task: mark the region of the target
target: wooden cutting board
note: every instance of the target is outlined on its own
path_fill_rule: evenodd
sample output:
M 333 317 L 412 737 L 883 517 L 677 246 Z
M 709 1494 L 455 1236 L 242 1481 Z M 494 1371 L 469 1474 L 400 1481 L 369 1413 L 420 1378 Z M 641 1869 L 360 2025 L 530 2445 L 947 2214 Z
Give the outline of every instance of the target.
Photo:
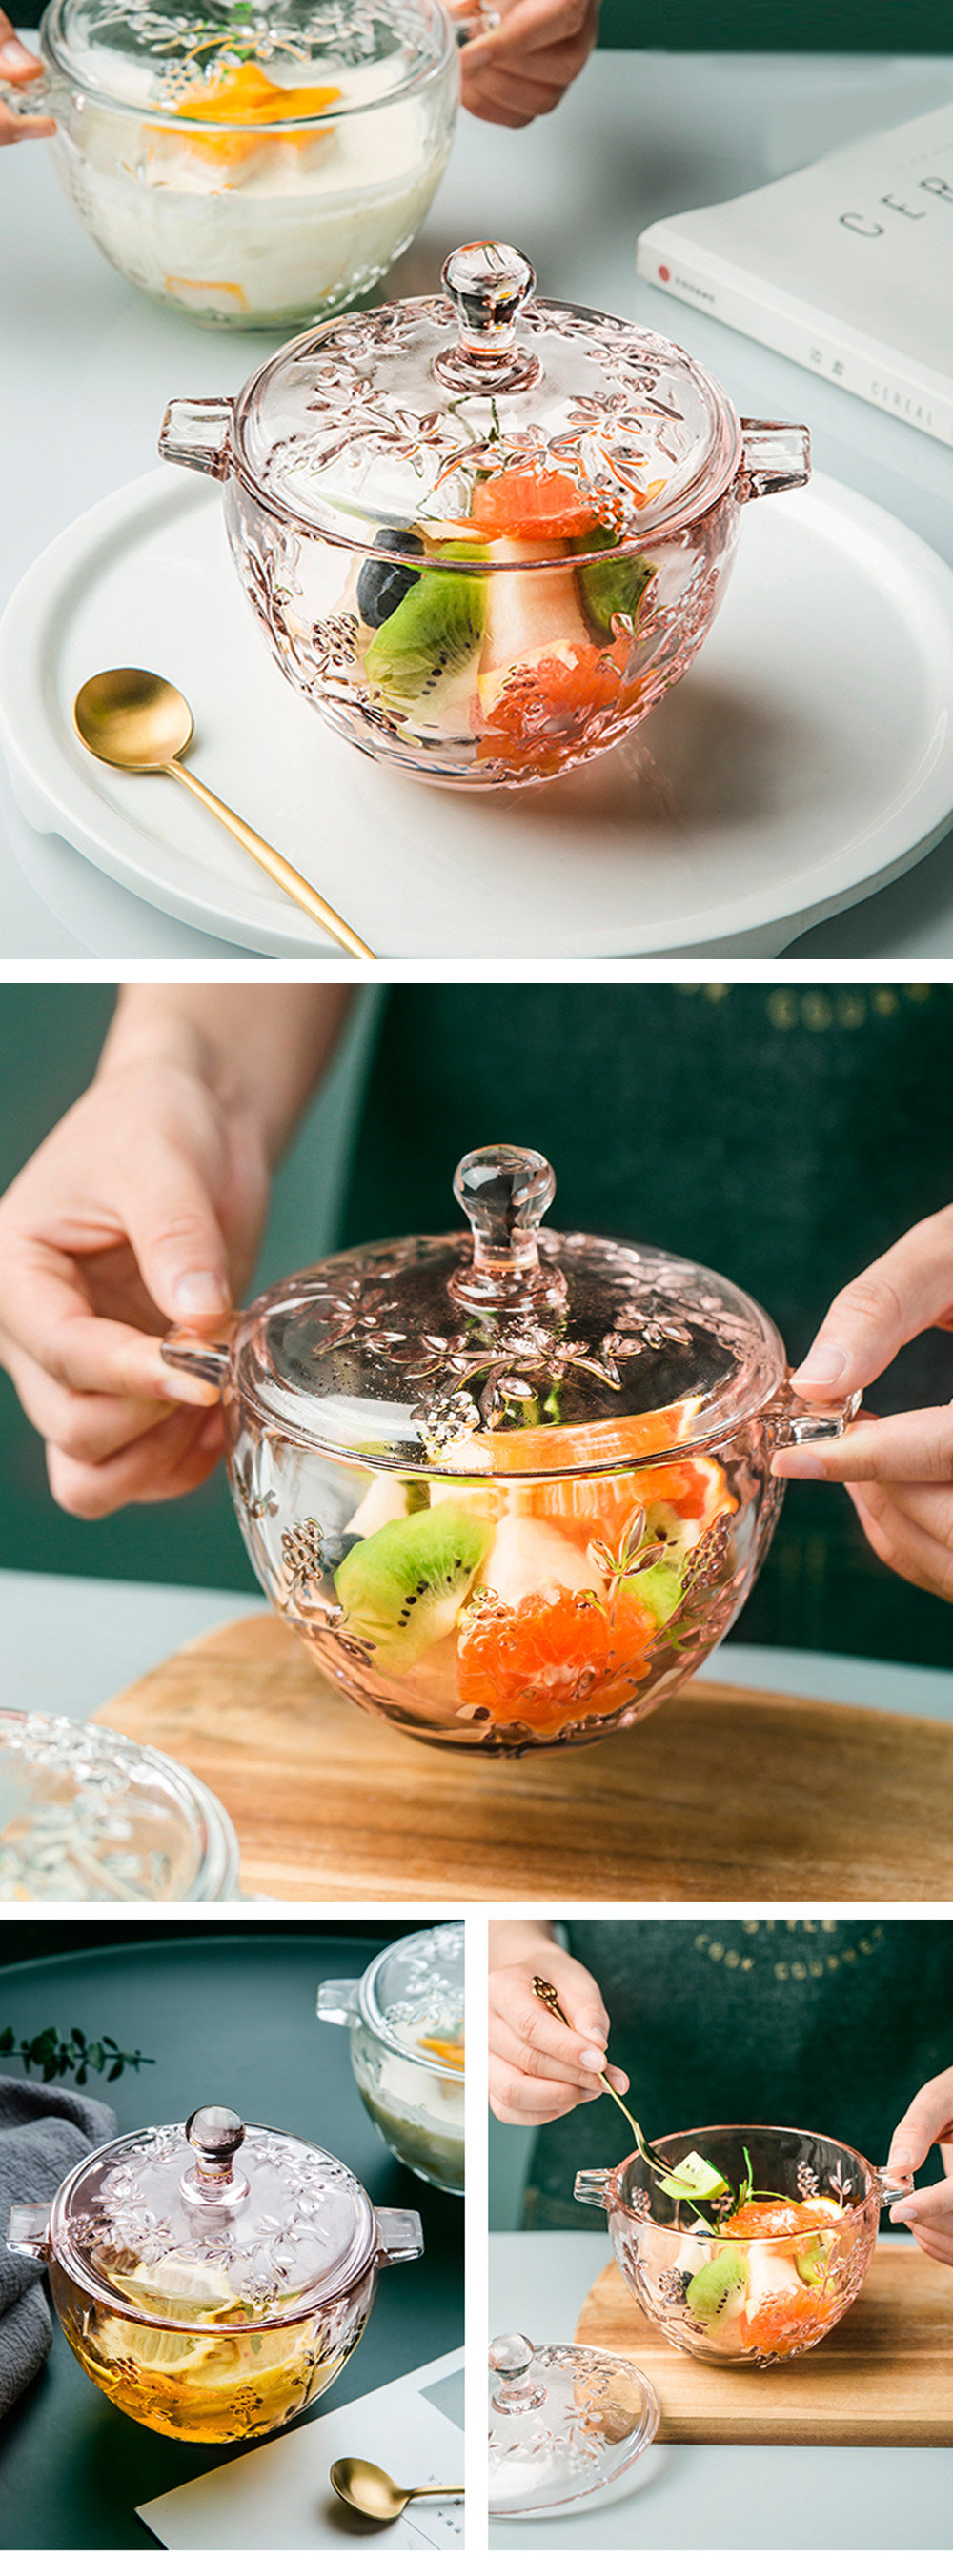
M 953 2445 L 953 2277 L 947 2268 L 903 2244 L 879 2242 L 862 2290 L 840 2325 L 809 2355 L 762 2370 L 709 2366 L 676 2353 L 639 2309 L 613 2261 L 597 2278 L 578 2318 L 576 2340 L 600 2345 L 638 2365 L 655 2384 L 661 2407 L 660 2442 L 693 2443 L 937 2447 Z
M 244 1619 L 189 1646 L 106 1704 L 98 1719 L 183 1761 L 215 1791 L 233 1818 L 242 1849 L 244 1889 L 281 1898 L 400 1899 L 455 1904 L 466 1898 L 502 1898 L 547 1906 L 614 1898 L 871 1901 L 947 1898 L 953 1889 L 953 1725 L 708 1684 L 689 1684 L 668 1706 L 631 1730 L 593 1744 L 507 1762 L 426 1747 L 347 1702 L 322 1679 L 299 1640 L 276 1618 Z

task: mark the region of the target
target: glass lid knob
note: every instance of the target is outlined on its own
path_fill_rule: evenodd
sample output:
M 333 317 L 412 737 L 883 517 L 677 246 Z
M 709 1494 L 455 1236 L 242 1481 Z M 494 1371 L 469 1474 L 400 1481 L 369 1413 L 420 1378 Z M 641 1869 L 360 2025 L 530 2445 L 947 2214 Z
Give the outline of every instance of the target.
M 537 358 L 517 344 L 516 326 L 520 311 L 535 290 L 535 273 L 527 257 L 509 244 L 476 242 L 455 249 L 445 263 L 441 277 L 457 317 L 459 336 L 456 346 L 437 355 L 434 369 L 442 381 L 459 389 L 490 392 L 528 389 L 540 380 L 541 369 Z
M 208 2106 L 196 2110 L 186 2122 L 185 2137 L 196 2150 L 196 2165 L 181 2178 L 180 2188 L 184 2197 L 197 2207 L 218 2208 L 234 2206 L 248 2195 L 248 2180 L 233 2172 L 233 2158 L 244 2141 L 245 2127 L 237 2113 L 223 2106 Z
M 529 2339 L 519 2333 L 496 2338 L 489 2347 L 488 2358 L 490 2369 L 497 2373 L 502 2384 L 493 2395 L 492 2406 L 499 2413 L 521 2413 L 536 2409 L 545 2403 L 546 2392 L 544 2387 L 531 2381 L 527 2375 L 534 2356 L 534 2349 Z
M 545 1157 L 531 1149 L 502 1144 L 473 1151 L 464 1156 L 454 1176 L 454 1193 L 469 1221 L 473 1235 L 473 1262 L 460 1265 L 450 1284 L 453 1295 L 466 1304 L 499 1303 L 501 1299 L 544 1294 L 548 1300 L 565 1295 L 563 1276 L 549 1265 L 543 1270 L 539 1260 L 538 1229 L 555 1193 L 555 1175 Z

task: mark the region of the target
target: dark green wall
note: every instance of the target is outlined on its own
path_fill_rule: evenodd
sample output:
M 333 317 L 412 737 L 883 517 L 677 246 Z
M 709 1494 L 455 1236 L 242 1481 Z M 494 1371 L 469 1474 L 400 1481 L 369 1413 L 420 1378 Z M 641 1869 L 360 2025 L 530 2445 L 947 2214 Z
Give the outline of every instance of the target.
M 600 43 L 626 49 L 862 52 L 895 54 L 942 53 L 951 48 L 950 0 L 724 0 L 715 18 L 701 0 L 665 0 L 665 6 L 643 7 L 634 0 L 603 0 Z M 28 0 L 12 13 L 18 25 L 36 26 L 42 13 L 40 0 Z

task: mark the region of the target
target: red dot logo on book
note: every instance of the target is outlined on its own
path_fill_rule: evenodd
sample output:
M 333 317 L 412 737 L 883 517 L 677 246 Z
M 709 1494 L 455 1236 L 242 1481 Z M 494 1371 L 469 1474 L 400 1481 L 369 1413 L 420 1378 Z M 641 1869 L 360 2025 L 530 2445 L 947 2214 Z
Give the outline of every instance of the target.
M 670 278 L 670 270 L 665 264 L 659 264 L 658 275 L 663 282 L 668 283 Z

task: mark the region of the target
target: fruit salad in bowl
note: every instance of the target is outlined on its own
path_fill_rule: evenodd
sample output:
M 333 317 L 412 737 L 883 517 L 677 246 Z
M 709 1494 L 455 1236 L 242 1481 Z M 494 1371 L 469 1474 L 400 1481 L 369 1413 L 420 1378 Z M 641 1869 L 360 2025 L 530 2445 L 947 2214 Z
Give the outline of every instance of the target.
M 445 295 L 386 304 L 291 342 L 234 399 L 173 400 L 160 433 L 160 453 L 223 481 L 226 525 L 237 573 L 286 679 L 359 748 L 433 782 L 474 789 L 533 787 L 620 741 L 692 664 L 722 601 L 747 500 L 808 481 L 807 429 L 739 419 L 723 389 L 678 346 L 611 314 L 535 299 L 532 265 L 511 245 L 481 241 L 458 248 L 443 267 Z
M 263 19 L 221 0 L 205 21 L 188 19 L 171 0 L 140 0 L 119 12 L 109 0 L 52 0 L 41 25 L 42 104 L 58 121 L 51 149 L 65 193 L 98 248 L 129 282 L 205 323 L 238 327 L 287 327 L 339 311 L 373 286 L 417 232 L 449 156 L 459 92 L 456 40 L 440 0 L 376 0 L 348 9 L 338 0 L 279 0 Z
M 344 1695 L 429 1742 L 505 1756 L 582 1742 L 633 1723 L 663 1702 L 727 1631 L 754 1579 L 782 1498 L 770 1455 L 792 1438 L 836 1436 L 849 1415 L 804 1407 L 788 1385 L 781 1337 L 753 1299 L 698 1264 L 636 1244 L 542 1226 L 556 1184 L 548 1162 L 530 1149 L 497 1145 L 463 1157 L 454 1185 L 471 1233 L 405 1238 L 337 1255 L 269 1292 L 226 1330 L 175 1332 L 164 1345 L 167 1360 L 220 1386 L 230 1480 L 243 1536 L 266 1593 Z
M 878 2171 L 860 2154 L 825 2136 L 775 2128 L 738 2126 L 686 2132 L 657 2140 L 613 2170 L 581 2171 L 575 2181 L 576 2200 L 606 2210 L 614 2255 L 631 2293 L 668 2342 L 691 2357 L 710 2364 L 767 2366 L 811 2351 L 844 2316 L 859 2292 L 875 2246 L 881 2208 L 910 2189 L 910 2179 Z

